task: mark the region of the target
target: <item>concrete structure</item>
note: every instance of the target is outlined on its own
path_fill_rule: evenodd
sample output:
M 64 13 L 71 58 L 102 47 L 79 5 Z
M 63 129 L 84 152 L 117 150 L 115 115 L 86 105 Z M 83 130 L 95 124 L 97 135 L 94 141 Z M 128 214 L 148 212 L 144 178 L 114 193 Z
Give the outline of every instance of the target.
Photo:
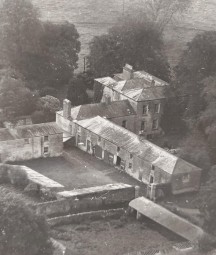
M 199 188 L 200 183 L 201 169 L 171 154 L 159 147 L 146 140 L 141 141 L 137 135 L 119 126 L 104 118 L 98 116 L 90 119 L 81 120 L 74 123 L 75 127 L 74 129 L 76 140 L 76 145 L 82 150 L 94 155 L 98 158 L 103 160 L 109 164 L 118 167 L 136 179 L 147 184 L 155 184 L 163 190 L 166 190 L 170 188 L 173 194 L 177 194 L 186 192 L 197 191 Z
M 18 161 L 29 160 L 34 158 L 47 157 L 52 157 L 61 156 L 63 149 L 63 131 L 54 123 L 46 123 L 31 125 L 20 126 L 13 128 L 6 128 L 0 129 L 0 161 L 4 162 L 9 161 Z
M 132 66 L 126 65 L 123 69 L 123 73 L 114 75 L 114 78 L 108 77 L 100 78 L 95 80 L 94 88 L 95 94 L 102 93 L 102 102 L 111 101 L 115 101 L 128 100 L 134 109 L 136 113 L 135 128 L 134 132 L 139 135 L 149 138 L 153 136 L 161 134 L 162 130 L 160 126 L 161 117 L 163 113 L 164 109 L 165 100 L 167 97 L 166 90 L 169 84 L 143 71 L 139 71 L 135 72 Z
M 120 126 L 122 126 L 127 129 L 133 132 L 135 131 L 135 123 L 136 113 L 131 105 L 128 100 L 117 101 L 111 102 L 107 102 L 95 104 L 91 104 L 81 105 L 71 108 L 71 103 L 69 100 L 65 99 L 63 103 L 63 110 L 56 113 L 56 122 L 64 131 L 64 138 L 65 142 L 69 137 L 70 139 L 70 134 L 74 135 L 73 128 L 73 122 L 78 120 L 82 120 L 94 117 L 99 116 L 106 118 Z
M 137 211 L 138 217 L 142 215 L 154 221 L 164 227 L 168 229 L 178 235 L 192 242 L 197 242 L 202 236 L 207 235 L 201 228 L 180 217 L 161 206 L 143 197 L 140 197 L 133 200 L 129 203 L 129 207 Z

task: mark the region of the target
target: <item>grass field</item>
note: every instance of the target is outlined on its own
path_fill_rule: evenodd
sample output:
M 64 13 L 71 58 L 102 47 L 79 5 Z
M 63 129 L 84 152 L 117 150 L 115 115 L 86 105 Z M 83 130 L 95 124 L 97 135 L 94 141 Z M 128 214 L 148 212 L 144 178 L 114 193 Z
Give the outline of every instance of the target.
M 80 34 L 80 38 L 82 45 L 82 49 L 80 55 L 79 66 L 80 70 L 83 70 L 83 59 L 88 53 L 88 44 L 94 36 L 100 35 L 106 33 L 109 27 L 122 15 L 123 7 L 123 0 L 67 0 L 33 0 L 34 4 L 39 7 L 43 19 L 54 21 L 54 22 L 69 21 L 75 24 Z M 172 65 L 177 63 L 180 54 L 184 48 L 187 42 L 193 38 L 195 34 L 203 30 L 215 30 L 216 18 L 215 12 L 216 10 L 216 0 L 194 0 L 192 7 L 178 22 L 178 28 L 169 27 L 165 33 L 166 51 Z M 125 10 L 129 6 L 130 0 L 125 0 Z

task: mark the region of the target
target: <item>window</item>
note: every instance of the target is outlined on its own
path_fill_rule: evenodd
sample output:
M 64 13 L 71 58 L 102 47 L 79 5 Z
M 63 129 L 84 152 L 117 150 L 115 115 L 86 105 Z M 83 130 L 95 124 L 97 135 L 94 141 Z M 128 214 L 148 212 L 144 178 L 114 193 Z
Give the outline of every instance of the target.
M 155 170 L 155 166 L 153 164 L 151 168 L 153 170 Z
M 123 171 L 125 168 L 125 162 L 122 160 L 121 159 L 120 167 Z
M 133 168 L 132 167 L 132 163 L 129 163 L 129 169 Z
M 28 138 L 26 138 L 25 140 L 24 138 L 25 144 L 29 144 L 30 143 Z
M 44 154 L 48 153 L 49 151 L 49 147 L 44 147 Z
M 158 129 L 158 119 L 157 119 L 153 120 L 152 130 L 153 129 L 154 130 Z
M 122 127 L 126 128 L 127 121 L 125 120 L 123 120 L 122 123 Z
M 140 130 L 143 131 L 145 130 L 146 123 L 144 122 L 146 121 L 142 121 L 141 123 L 141 127 Z
M 101 137 L 99 136 L 98 138 L 98 142 L 101 142 Z
M 121 151 L 120 150 L 120 147 L 117 147 L 117 152 Z
M 148 113 L 148 105 L 143 105 L 143 115 L 147 115 Z
M 130 159 L 134 158 L 133 157 L 133 154 L 130 154 Z
M 154 105 L 154 111 L 155 113 L 159 113 L 160 111 L 160 104 L 158 103 Z
M 44 136 L 44 142 L 47 142 L 48 140 L 48 136 Z
M 190 180 L 190 175 L 189 174 L 185 174 L 184 176 L 183 174 L 182 181 L 184 183 L 188 183 Z

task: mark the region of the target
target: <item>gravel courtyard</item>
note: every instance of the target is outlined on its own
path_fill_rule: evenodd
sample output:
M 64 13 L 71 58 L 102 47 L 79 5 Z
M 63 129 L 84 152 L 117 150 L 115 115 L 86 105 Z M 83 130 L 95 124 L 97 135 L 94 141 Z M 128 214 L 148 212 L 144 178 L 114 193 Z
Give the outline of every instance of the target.
M 137 185 L 141 187 L 142 194 L 145 194 L 145 185 L 137 181 L 125 173 L 114 168 L 100 160 L 76 148 L 73 148 L 64 152 L 67 153 L 67 161 L 64 157 L 52 158 L 48 158 L 36 159 L 28 161 L 23 162 L 19 162 L 19 164 L 25 165 L 54 180 L 64 185 L 67 190 L 70 190 L 80 188 L 84 188 L 102 185 L 116 183 L 120 182 L 132 185 Z

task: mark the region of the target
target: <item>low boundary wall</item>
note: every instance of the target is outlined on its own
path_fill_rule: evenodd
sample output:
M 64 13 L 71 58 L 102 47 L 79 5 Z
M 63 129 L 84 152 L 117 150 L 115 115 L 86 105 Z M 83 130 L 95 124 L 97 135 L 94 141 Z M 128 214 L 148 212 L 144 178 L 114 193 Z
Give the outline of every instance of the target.
M 110 218 L 118 218 L 118 219 L 122 216 L 126 214 L 126 212 L 124 208 L 120 208 L 116 209 L 104 210 L 96 211 L 86 212 L 75 214 L 57 217 L 49 219 L 48 220 L 48 224 L 52 227 L 58 225 L 78 224 L 79 224 L 85 221 L 98 220 Z
M 38 204 L 36 209 L 38 213 L 43 214 L 49 217 L 53 217 L 63 215 L 99 210 L 111 208 L 117 208 L 122 207 L 126 205 L 128 206 L 129 202 L 138 196 L 139 192 L 139 187 L 135 187 L 127 184 L 117 183 L 118 184 L 113 184 L 82 189 L 71 191 L 65 191 L 57 193 L 58 200 Z

